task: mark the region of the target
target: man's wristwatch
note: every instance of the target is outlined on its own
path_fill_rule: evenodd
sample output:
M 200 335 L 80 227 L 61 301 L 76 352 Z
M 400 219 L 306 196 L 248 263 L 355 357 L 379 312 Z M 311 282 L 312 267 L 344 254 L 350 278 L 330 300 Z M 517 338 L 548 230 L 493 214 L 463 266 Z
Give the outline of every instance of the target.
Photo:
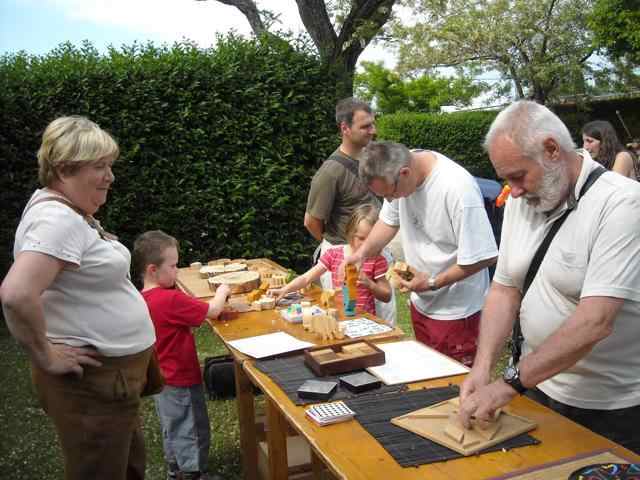
M 520 378 L 520 371 L 516 365 L 509 365 L 505 370 L 503 376 L 503 381 L 509 385 L 520 395 L 524 394 L 528 389 L 522 385 Z
M 436 278 L 434 277 L 430 277 L 428 280 L 428 286 L 430 291 L 434 291 L 438 289 L 436 285 Z

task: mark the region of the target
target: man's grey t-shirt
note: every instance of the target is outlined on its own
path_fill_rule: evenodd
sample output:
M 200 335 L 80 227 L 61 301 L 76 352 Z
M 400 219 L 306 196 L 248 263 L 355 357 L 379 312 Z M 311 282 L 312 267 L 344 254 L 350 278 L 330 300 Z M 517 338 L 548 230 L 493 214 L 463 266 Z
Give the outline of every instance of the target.
M 324 239 L 333 244 L 341 244 L 346 243 L 346 236 L 345 232 L 346 226 L 353 211 L 360 205 L 370 203 L 380 207 L 380 203 L 377 198 L 360 179 L 355 172 L 358 166 L 358 161 L 344 154 L 338 149 L 324 162 L 313 177 L 307 201 L 306 213 L 325 222 Z M 353 162 L 353 169 L 342 164 L 336 157 L 341 157 L 345 163 Z

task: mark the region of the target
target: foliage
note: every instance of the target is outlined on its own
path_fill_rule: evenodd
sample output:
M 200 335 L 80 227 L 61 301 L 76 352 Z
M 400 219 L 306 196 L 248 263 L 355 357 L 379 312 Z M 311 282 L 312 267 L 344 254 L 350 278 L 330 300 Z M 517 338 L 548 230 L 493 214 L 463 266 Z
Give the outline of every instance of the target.
M 597 45 L 604 48 L 616 58 L 625 58 L 636 65 L 640 64 L 640 0 L 596 0 L 591 14 L 589 18 L 589 26 L 594 32 Z
M 460 112 L 448 114 L 435 114 L 429 113 L 423 114 L 403 113 L 382 116 L 377 120 L 378 137 L 385 140 L 389 140 L 405 144 L 408 148 L 423 148 L 437 151 L 451 158 L 465 167 L 472 175 L 487 178 L 495 178 L 495 173 L 487 156 L 482 147 L 482 143 L 491 123 L 496 116 L 496 112 Z
M 470 105 L 472 100 L 482 92 L 484 86 L 480 84 L 474 84 L 470 79 L 463 76 L 456 78 L 446 78 L 433 75 L 422 75 L 415 78 L 404 78 L 399 74 L 384 67 L 382 62 L 361 62 L 364 72 L 356 74 L 355 83 L 356 95 L 370 102 L 375 103 L 377 111 L 382 114 L 406 111 L 425 113 L 432 112 L 439 112 L 442 105 L 454 105 L 460 107 Z
M 121 147 L 121 158 L 115 165 L 116 181 L 108 201 L 98 215 L 107 229 L 117 234 L 130 247 L 135 236 L 149 229 L 162 229 L 181 240 L 183 262 L 223 257 L 269 257 L 288 266 L 306 265 L 313 249 L 312 240 L 302 226 L 307 189 L 318 162 L 329 154 L 338 142 L 331 116 L 336 100 L 326 69 L 313 57 L 282 42 L 244 40 L 232 36 L 219 39 L 216 50 L 201 50 L 188 43 L 159 48 L 152 45 L 134 45 L 100 55 L 89 43 L 77 49 L 68 43 L 41 57 L 21 53 L 0 57 L 0 141 L 2 209 L 0 215 L 0 271 L 9 266 L 15 229 L 26 201 L 37 186 L 35 153 L 44 127 L 58 115 L 84 114 L 114 134 Z
M 395 32 L 399 39 L 400 68 L 410 70 L 449 66 L 463 66 L 471 68 L 476 72 L 498 71 L 505 81 L 513 82 L 518 98 L 529 98 L 546 103 L 563 84 L 571 85 L 583 77 L 585 65 L 594 51 L 591 36 L 586 24 L 588 12 L 594 0 L 452 0 L 445 2 L 438 0 L 404 0 L 405 4 L 411 6 L 417 21 L 411 26 L 396 25 Z

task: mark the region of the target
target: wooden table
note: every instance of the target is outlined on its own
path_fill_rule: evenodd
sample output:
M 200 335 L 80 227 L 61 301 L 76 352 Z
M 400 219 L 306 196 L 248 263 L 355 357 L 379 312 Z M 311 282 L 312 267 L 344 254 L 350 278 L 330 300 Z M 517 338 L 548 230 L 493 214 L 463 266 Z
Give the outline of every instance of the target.
M 399 480 L 419 479 L 440 480 L 462 479 L 467 480 L 483 480 L 600 449 L 611 449 L 615 454 L 639 462 L 640 457 L 618 445 L 590 431 L 525 397 L 519 397 L 510 404 L 511 411 L 535 421 L 539 425 L 531 434 L 542 442 L 538 445 L 528 446 L 505 451 L 495 452 L 414 467 L 402 468 L 371 435 L 355 420 L 323 427 L 318 426 L 306 417 L 303 406 L 296 406 L 270 378 L 255 367 L 252 361 L 246 361 L 243 366 L 250 380 L 264 392 L 268 400 L 267 411 L 270 424 L 269 455 L 270 478 L 276 480 L 287 479 L 286 424 L 290 425 L 307 439 L 312 449 L 312 459 L 315 459 L 314 471 L 320 471 L 321 461 L 336 478 L 354 480 L 388 479 Z M 464 377 L 458 376 L 411 384 L 410 389 L 441 387 L 453 383 L 459 384 Z
M 258 479 L 258 449 L 253 384 L 242 364 L 252 360 L 243 354 L 229 346 L 228 342 L 243 338 L 283 331 L 300 339 L 320 345 L 325 345 L 339 343 L 335 341 L 323 341 L 315 334 L 305 331 L 301 324 L 293 324 L 285 321 L 277 310 L 265 310 L 257 312 L 225 314 L 222 319 L 209 322 L 215 334 L 219 336 L 232 354 L 234 361 L 238 415 L 240 431 L 240 446 L 242 454 L 243 471 L 245 479 Z M 282 422 L 283 416 L 271 405 L 270 396 L 267 396 L 267 419 L 269 423 L 269 429 L 267 433 L 267 443 L 269 447 L 270 470 L 278 469 L 284 460 L 286 470 L 286 423 Z M 178 278 L 184 280 L 177 285 L 188 293 L 193 294 L 194 289 L 189 279 L 198 279 L 197 271 L 189 268 L 180 269 Z M 367 337 L 368 340 L 379 341 L 397 340 L 404 336 L 403 331 L 395 327 L 391 332 Z M 314 288 L 307 296 L 317 304 L 321 292 L 320 288 Z M 256 259 L 262 262 L 270 263 L 275 269 L 283 269 L 279 265 L 266 259 Z M 365 317 L 382 322 L 369 314 L 358 314 L 357 317 Z M 283 477 L 275 471 L 270 478 L 286 478 L 286 472 Z M 282 437 L 285 443 L 283 454 L 278 454 L 281 447 Z M 341 308 L 339 310 L 340 319 L 344 318 Z M 207 300 L 206 296 L 200 299 Z
M 540 445 L 517 448 L 507 452 L 497 452 L 403 469 L 356 420 L 320 428 L 305 417 L 304 407 L 295 405 L 273 381 L 254 366 L 254 361 L 229 346 L 229 341 L 252 336 L 284 331 L 298 338 L 318 344 L 329 344 L 319 340 L 315 335 L 304 331 L 300 324 L 291 324 L 283 320 L 276 310 L 235 314 L 230 318 L 210 322 L 214 331 L 225 343 L 233 355 L 235 367 L 237 402 L 244 479 L 258 479 L 258 450 L 253 387 L 257 386 L 265 393 L 268 425 L 267 440 L 269 455 L 269 473 L 272 480 L 287 479 L 288 473 L 286 440 L 288 426 L 292 427 L 308 441 L 312 450 L 312 466 L 319 479 L 323 464 L 338 478 L 353 480 L 388 479 L 430 479 L 434 480 L 467 479 L 485 479 L 600 449 L 609 449 L 623 457 L 640 461 L 640 457 L 578 425 L 525 397 L 518 398 L 510 405 L 514 413 L 522 415 L 538 423 L 538 428 L 531 433 L 541 441 Z M 462 382 L 463 375 L 412 384 L 410 389 L 439 387 Z M 404 333 L 397 328 L 391 333 L 378 336 L 377 341 L 400 339 Z M 310 296 L 317 300 L 321 291 L 317 288 Z

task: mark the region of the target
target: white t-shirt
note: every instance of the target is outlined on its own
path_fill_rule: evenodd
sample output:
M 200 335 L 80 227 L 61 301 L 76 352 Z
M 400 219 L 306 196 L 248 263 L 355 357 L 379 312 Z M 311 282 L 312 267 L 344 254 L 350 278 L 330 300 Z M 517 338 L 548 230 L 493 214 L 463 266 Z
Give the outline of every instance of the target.
M 626 299 L 614 323 L 613 333 L 599 343 L 578 363 L 539 385 L 540 390 L 557 401 L 580 408 L 608 410 L 640 405 L 640 183 L 608 171 L 596 181 L 557 233 L 521 305 L 520 318 L 524 337 L 523 356 L 535 349 L 573 314 L 581 298 L 596 296 L 605 296 Z M 525 275 L 536 250 L 553 222 L 566 210 L 566 203 L 550 216 L 536 212 L 521 198 L 509 198 L 505 211 L 499 258 L 494 281 L 522 290 Z M 578 151 L 583 157 L 582 168 L 573 193 L 576 199 L 589 174 L 597 165 L 586 151 Z
M 407 197 L 384 202 L 380 216 L 381 221 L 391 226 L 400 226 L 401 239 L 406 261 L 413 268 L 434 276 L 455 264 L 470 265 L 497 256 L 498 251 L 479 187 L 474 179 L 464 168 L 437 152 L 432 152 L 438 158 L 430 174 L 414 193 Z M 465 318 L 481 310 L 489 285 L 487 268 L 460 281 L 434 291 L 427 291 L 411 294 L 411 300 L 419 312 L 437 320 L 453 320 Z
M 56 201 L 46 201 L 29 208 L 18 226 L 14 247 L 14 258 L 23 251 L 30 251 L 43 253 L 72 264 L 64 268 L 41 296 L 46 324 L 46 335 L 53 343 L 63 343 L 74 346 L 93 346 L 103 356 L 125 356 L 143 351 L 155 343 L 155 332 L 145 301 L 129 279 L 130 254 L 126 247 L 116 241 L 103 240 L 93 228 L 77 213 L 69 207 Z M 38 189 L 28 203 L 53 194 Z

